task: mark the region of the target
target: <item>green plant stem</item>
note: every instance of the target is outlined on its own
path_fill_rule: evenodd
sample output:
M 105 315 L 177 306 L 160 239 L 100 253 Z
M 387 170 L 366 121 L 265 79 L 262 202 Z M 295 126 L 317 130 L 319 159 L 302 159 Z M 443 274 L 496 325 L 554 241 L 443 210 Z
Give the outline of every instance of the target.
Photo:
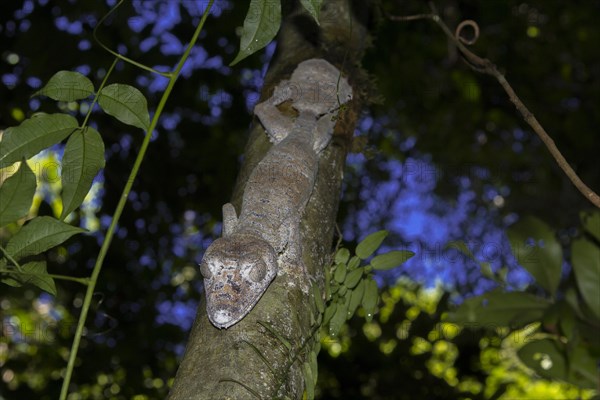
M 168 85 L 163 94 L 145 136 L 126 184 L 123 190 L 112 220 L 107 232 L 94 267 L 86 293 L 71 350 L 63 384 L 61 389 L 60 400 L 66 400 L 68 389 L 72 375 L 78 350 L 80 343 L 92 298 L 100 271 L 116 229 L 117 224 L 125 206 L 134 181 L 137 176 L 140 167 L 151 139 L 152 133 L 157 124 L 158 120 L 163 109 L 181 71 L 191 51 L 197 40 L 212 7 L 214 0 L 210 0 L 189 44 L 170 78 Z
M 0 267 L 0 273 L 15 274 L 29 275 L 33 276 L 46 277 L 50 277 L 54 279 L 62 280 L 71 281 L 77 282 L 87 286 L 90 280 L 89 278 L 80 278 L 62 275 L 44 273 L 40 273 L 23 271 L 16 271 L 11 269 L 5 268 Z
M 108 78 L 114 69 L 119 59 L 118 57 L 115 57 L 114 61 L 107 72 L 96 93 L 82 124 L 81 123 L 81 128 L 85 127 L 92 113 L 94 107 L 98 100 L 101 91 L 105 86 L 108 80 Z
M 24 274 L 35 275 L 44 276 L 48 276 L 54 279 L 70 281 L 76 282 L 86 286 L 90 284 L 90 278 L 80 278 L 69 276 L 53 274 L 39 274 L 29 273 L 25 272 Z
M 0 252 L 2 252 L 5 257 L 15 266 L 18 271 L 19 272 L 23 272 L 23 270 L 19 263 L 8 253 L 4 247 L 0 246 Z

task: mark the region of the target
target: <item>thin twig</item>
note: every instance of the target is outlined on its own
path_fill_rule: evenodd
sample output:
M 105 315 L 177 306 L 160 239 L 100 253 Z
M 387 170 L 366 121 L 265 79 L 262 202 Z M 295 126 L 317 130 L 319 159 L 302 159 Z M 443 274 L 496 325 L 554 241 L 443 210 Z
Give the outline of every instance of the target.
M 434 16 L 434 14 L 416 14 L 418 15 L 402 16 L 390 16 L 390 20 L 396 21 L 400 21 L 402 22 L 419 20 L 426 19 L 432 19 Z
M 488 59 L 479 57 L 468 49 L 464 44 L 473 44 L 477 39 L 479 32 L 479 27 L 475 22 L 470 20 L 462 22 L 457 28 L 455 33 L 453 34 L 437 12 L 432 2 L 429 2 L 432 14 L 421 14 L 409 16 L 391 16 L 389 20 L 398 21 L 410 21 L 424 19 L 429 19 L 437 23 L 449 39 L 455 44 L 462 54 L 468 64 L 473 70 L 493 76 L 500 84 L 525 121 L 534 131 L 542 141 L 559 166 L 577 189 L 596 207 L 600 209 L 600 196 L 596 193 L 583 182 L 572 168 L 556 146 L 553 140 L 548 134 L 532 112 L 527 108 L 517 95 L 503 74 L 499 72 L 497 66 Z M 468 26 L 474 30 L 474 38 L 470 40 L 465 39 L 461 35 L 463 29 Z

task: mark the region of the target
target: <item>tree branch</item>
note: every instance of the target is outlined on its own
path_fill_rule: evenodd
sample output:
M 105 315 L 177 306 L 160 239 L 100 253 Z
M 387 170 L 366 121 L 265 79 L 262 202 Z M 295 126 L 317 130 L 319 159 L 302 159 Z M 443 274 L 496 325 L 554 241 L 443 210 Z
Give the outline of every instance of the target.
M 201 302 L 186 350 L 168 399 L 173 400 L 267 399 L 279 398 L 301 399 L 304 391 L 304 365 L 310 354 L 307 347 L 315 333 L 310 317 L 310 295 L 303 292 L 300 278 L 290 273 L 280 273 L 271 284 L 256 306 L 238 323 L 225 330 L 220 330 L 211 325 L 207 317 L 205 300 Z M 344 67 L 345 75 L 352 77 L 351 66 L 358 64 L 363 51 L 357 48 L 365 45 L 367 32 L 362 21 L 352 19 L 365 14 L 356 13 L 351 0 L 330 0 L 321 13 L 320 26 L 316 25 L 305 11 L 294 10 L 286 15 L 279 32 L 277 53 L 271 62 L 265 80 L 262 98 L 267 99 L 271 95 L 273 87 L 292 72 L 299 62 L 311 58 L 325 58 L 340 69 L 348 48 L 348 65 Z M 318 173 L 313 191 L 302 218 L 301 235 L 303 260 L 310 276 L 323 287 L 323 267 L 329 262 L 335 222 L 342 183 L 342 174 L 349 138 L 354 130 L 360 102 L 358 95 L 337 122 L 336 131 L 331 143 L 320 156 Z M 231 201 L 239 209 L 245 187 L 251 173 L 268 151 L 270 144 L 260 123 L 254 123 L 244 155 L 244 161 L 238 176 Z M 279 271 L 290 271 L 292 267 L 283 259 Z
M 425 19 L 433 20 L 443 30 L 446 35 L 458 48 L 469 66 L 475 71 L 493 76 L 500 84 L 517 110 L 542 141 L 559 166 L 577 189 L 583 194 L 585 198 L 598 208 L 600 208 L 600 196 L 583 182 L 569 164 L 546 131 L 533 114 L 523 103 L 505 77 L 498 69 L 496 65 L 486 58 L 482 58 L 469 50 L 466 45 L 474 44 L 479 35 L 479 27 L 475 21 L 467 20 L 460 23 L 453 34 L 439 15 L 433 3 L 429 2 L 432 12 L 428 14 L 421 14 L 410 16 L 389 16 L 390 20 L 397 21 L 411 21 Z M 465 27 L 471 27 L 474 31 L 474 38 L 468 40 L 461 35 Z

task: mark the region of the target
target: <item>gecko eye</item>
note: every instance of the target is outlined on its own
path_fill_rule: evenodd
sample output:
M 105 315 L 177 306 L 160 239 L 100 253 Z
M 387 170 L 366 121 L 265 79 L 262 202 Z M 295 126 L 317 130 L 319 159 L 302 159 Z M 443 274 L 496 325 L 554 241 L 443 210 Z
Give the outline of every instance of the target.
M 258 261 L 258 263 L 246 265 L 245 267 L 245 275 L 252 281 L 256 283 L 261 282 L 265 278 L 266 272 L 266 267 L 264 263 Z
M 199 266 L 200 266 L 200 271 L 202 275 L 205 279 L 209 279 L 212 278 L 212 272 L 211 272 L 207 262 L 206 261 L 202 261 Z

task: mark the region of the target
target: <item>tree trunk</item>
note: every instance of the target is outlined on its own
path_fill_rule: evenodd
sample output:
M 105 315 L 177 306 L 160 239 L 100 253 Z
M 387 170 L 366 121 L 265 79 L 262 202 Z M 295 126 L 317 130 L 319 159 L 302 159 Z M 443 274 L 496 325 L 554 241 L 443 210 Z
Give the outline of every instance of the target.
M 201 302 L 185 353 L 169 396 L 169 400 L 210 399 L 271 399 L 278 398 L 301 399 L 304 391 L 303 365 L 310 353 L 309 344 L 317 328 L 311 320 L 311 296 L 300 289 L 308 283 L 289 281 L 297 279 L 292 273 L 277 276 L 253 310 L 240 322 L 225 330 L 216 329 L 207 318 L 205 302 Z M 288 78 L 299 62 L 312 58 L 324 58 L 341 69 L 353 88 L 354 97 L 346 111 L 341 113 L 330 145 L 321 154 L 315 188 L 304 212 L 301 227 L 303 259 L 312 280 L 323 287 L 323 267 L 330 263 L 334 230 L 340 194 L 345 157 L 350 143 L 361 102 L 358 86 L 361 72 L 356 68 L 364 51 L 366 34 L 365 24 L 357 19 L 367 16 L 366 10 L 358 10 L 349 0 L 330 0 L 323 3 L 319 27 L 297 3 L 290 10 L 282 24 L 278 39 L 278 50 L 267 75 L 262 96 L 263 100 L 269 97 L 273 87 L 282 79 Z M 232 202 L 238 211 L 246 182 L 253 169 L 264 156 L 270 145 L 262 125 L 255 120 L 245 152 L 244 163 L 237 179 Z

